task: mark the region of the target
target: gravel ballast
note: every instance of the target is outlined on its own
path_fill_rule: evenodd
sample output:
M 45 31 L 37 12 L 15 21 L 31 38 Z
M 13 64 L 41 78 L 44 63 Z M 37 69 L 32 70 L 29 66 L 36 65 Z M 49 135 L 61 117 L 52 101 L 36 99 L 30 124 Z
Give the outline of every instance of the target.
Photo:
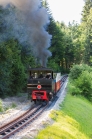
M 58 97 L 58 98 L 57 102 L 53 105 L 52 105 L 41 114 L 38 119 L 34 120 L 34 122 L 26 126 L 25 128 L 18 132 L 13 136 L 12 135 L 10 139 L 34 139 L 34 137 L 38 134 L 40 130 L 44 128 L 48 125 L 51 124 L 49 125 L 53 124 L 53 120 L 50 119 L 49 115 L 52 110 L 59 110 L 59 106 L 63 101 L 65 97 L 66 93 L 66 88 L 68 80 L 67 79 L 63 86 L 60 90 L 57 95 Z M 12 108 L 3 113 L 0 113 L 0 124 L 2 124 L 2 123 L 10 120 L 11 119 L 12 119 L 22 113 L 30 107 L 33 103 L 29 102 L 31 101 L 27 99 L 27 93 L 24 97 L 20 97 L 16 98 L 18 97 L 7 98 L 6 100 L 2 100 L 4 106 L 7 105 L 11 105 L 9 104 L 13 103 L 17 105 L 16 108 Z

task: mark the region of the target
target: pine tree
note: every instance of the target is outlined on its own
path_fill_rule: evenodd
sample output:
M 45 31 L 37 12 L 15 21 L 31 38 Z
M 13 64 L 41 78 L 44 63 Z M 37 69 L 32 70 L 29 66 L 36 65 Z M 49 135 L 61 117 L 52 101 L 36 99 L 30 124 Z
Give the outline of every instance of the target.
M 90 0 L 86 0 L 85 5 L 83 9 L 82 16 L 82 20 L 83 34 L 85 34 L 85 53 L 84 62 L 89 65 L 92 65 L 92 1 Z

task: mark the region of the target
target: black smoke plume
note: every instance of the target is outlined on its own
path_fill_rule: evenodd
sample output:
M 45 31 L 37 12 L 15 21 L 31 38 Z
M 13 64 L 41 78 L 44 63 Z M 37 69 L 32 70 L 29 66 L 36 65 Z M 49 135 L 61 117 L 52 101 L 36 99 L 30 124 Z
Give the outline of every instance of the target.
M 52 37 L 45 29 L 45 28 L 49 23 L 49 17 L 47 12 L 45 8 L 41 6 L 41 4 L 40 0 L 0 0 L 0 5 L 2 5 L 4 9 L 6 9 L 8 12 L 5 13 L 3 24 L 6 29 L 5 30 L 2 34 L 2 36 L 0 32 L 0 42 L 10 37 L 14 37 L 18 39 L 21 44 L 26 44 L 27 41 L 27 44 L 31 45 L 31 48 L 34 55 L 37 59 L 39 59 L 42 66 L 46 66 L 47 60 L 50 55 L 51 57 L 51 53 L 48 49 L 50 46 L 50 42 Z

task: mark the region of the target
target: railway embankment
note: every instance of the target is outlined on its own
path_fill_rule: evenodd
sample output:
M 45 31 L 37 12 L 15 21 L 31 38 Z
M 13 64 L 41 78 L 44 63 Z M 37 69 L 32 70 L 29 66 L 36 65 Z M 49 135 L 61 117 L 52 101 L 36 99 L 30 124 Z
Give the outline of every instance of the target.
M 63 102 L 63 103 L 60 104 L 59 110 L 53 110 L 50 116 L 53 120 L 54 121 L 52 125 L 48 124 L 46 128 L 40 131 L 36 138 L 34 139 L 50 138 L 48 137 L 55 139 L 59 139 L 63 138 L 70 139 L 91 139 L 92 137 L 92 107 L 92 103 L 88 101 L 88 100 L 81 96 L 73 96 L 67 93 L 65 98 Z

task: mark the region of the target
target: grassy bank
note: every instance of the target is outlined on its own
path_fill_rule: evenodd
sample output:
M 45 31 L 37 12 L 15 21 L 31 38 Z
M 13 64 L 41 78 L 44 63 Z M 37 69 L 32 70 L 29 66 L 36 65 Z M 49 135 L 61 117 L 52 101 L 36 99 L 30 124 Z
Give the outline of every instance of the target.
M 60 111 L 53 111 L 50 116 L 55 121 L 53 125 L 47 126 L 44 130 L 40 131 L 38 135 L 35 139 L 91 139 L 92 137 L 92 104 L 88 101 L 82 97 L 70 96 L 72 95 L 67 94 L 67 95 L 64 102 L 63 103 L 60 108 Z

